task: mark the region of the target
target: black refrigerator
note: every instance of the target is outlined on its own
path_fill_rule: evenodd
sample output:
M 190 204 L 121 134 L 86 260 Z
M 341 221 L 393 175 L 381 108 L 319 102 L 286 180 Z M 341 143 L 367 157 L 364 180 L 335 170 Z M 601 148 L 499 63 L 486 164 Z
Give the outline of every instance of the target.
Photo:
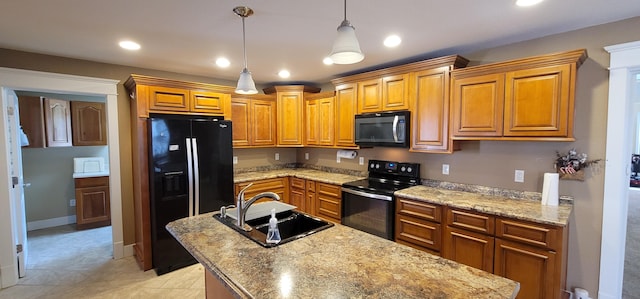
M 150 115 L 148 131 L 149 137 L 149 169 L 152 248 L 153 265 L 158 275 L 166 273 L 196 263 L 195 259 L 172 237 L 165 227 L 170 221 L 218 210 L 222 206 L 233 204 L 234 193 L 232 155 L 232 129 L 231 122 L 213 117 L 190 117 L 178 115 L 156 115 Z

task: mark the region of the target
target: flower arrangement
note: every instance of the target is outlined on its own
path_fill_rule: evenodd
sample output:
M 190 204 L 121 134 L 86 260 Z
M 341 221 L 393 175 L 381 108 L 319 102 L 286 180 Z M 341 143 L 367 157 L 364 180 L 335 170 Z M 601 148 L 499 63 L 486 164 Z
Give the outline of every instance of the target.
M 587 154 L 583 153 L 578 154 L 575 149 L 570 149 L 567 154 L 563 155 L 556 151 L 557 157 L 554 166 L 560 174 L 561 178 L 573 178 L 570 176 L 577 174 L 582 174 L 581 170 L 583 170 L 591 165 L 596 164 L 602 159 L 591 160 L 587 160 Z M 581 175 L 573 179 L 584 180 L 584 175 Z

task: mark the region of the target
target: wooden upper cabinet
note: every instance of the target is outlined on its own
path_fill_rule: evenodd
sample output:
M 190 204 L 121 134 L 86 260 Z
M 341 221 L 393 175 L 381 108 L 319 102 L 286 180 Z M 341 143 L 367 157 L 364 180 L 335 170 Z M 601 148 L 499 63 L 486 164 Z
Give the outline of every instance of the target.
M 398 75 L 390 75 L 379 78 L 357 82 L 358 89 L 357 93 L 358 101 L 358 113 L 367 113 L 398 110 L 405 110 L 409 109 L 409 74 L 400 74 Z
M 265 94 L 276 94 L 277 102 L 277 146 L 298 147 L 304 146 L 304 97 L 306 93 L 316 93 L 321 90 L 318 88 L 301 85 L 287 85 L 283 86 L 276 86 L 269 88 L 263 90 Z
M 453 82 L 453 114 L 452 118 L 453 128 L 452 136 L 502 136 L 504 95 L 504 76 L 500 74 L 491 74 L 482 76 L 459 79 Z
M 356 147 L 355 142 L 355 131 L 356 95 L 355 84 L 344 84 L 336 87 L 335 106 L 335 143 L 336 147 Z
M 73 101 L 71 104 L 71 109 L 73 144 L 75 146 L 86 146 L 107 145 L 107 131 L 106 108 L 105 104 L 100 102 L 87 102 Z
M 305 99 L 305 145 L 334 147 L 335 142 L 334 134 L 336 130 L 335 123 L 335 101 L 334 92 L 327 92 L 325 93 L 317 94 L 310 96 Z
M 366 113 L 377 112 L 382 111 L 382 79 L 372 79 L 370 80 L 362 81 L 357 83 L 357 92 L 358 114 L 362 113 Z
M 44 105 L 45 127 L 48 147 L 61 147 L 72 146 L 71 114 L 70 102 L 65 100 L 61 100 L 45 98 L 44 101 Z
M 20 124 L 29 142 L 28 148 L 42 148 L 46 147 L 46 139 L 44 119 L 44 115 L 43 98 L 35 96 L 19 96 L 19 110 Z
M 229 115 L 229 107 L 230 95 L 225 93 L 205 91 L 190 91 L 190 111 L 194 112 L 215 114 L 224 115 Z
M 305 145 L 319 145 L 319 138 L 320 133 L 319 126 L 319 104 L 317 98 L 312 100 L 305 100 Z
M 156 86 L 150 86 L 149 91 L 150 95 L 149 110 L 156 111 L 183 112 L 188 112 L 190 107 L 189 91 L 184 89 Z
M 574 141 L 573 134 L 575 87 L 578 68 L 587 57 L 585 49 L 571 51 L 461 69 L 452 72 L 453 87 L 452 104 L 453 138 L 464 140 L 534 140 L 557 141 Z
M 274 100 L 264 99 L 234 98 L 231 102 L 232 110 L 231 114 L 233 137 L 233 147 L 264 146 L 276 146 L 276 104 Z

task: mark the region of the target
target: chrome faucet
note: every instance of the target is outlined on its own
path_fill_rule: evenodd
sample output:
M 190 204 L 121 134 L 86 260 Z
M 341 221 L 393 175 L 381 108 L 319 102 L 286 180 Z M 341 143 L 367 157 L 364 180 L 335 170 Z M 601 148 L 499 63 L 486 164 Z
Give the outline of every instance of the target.
M 244 194 L 247 189 L 253 185 L 253 183 L 251 183 L 245 187 L 238 193 L 237 200 L 237 206 L 236 204 L 237 212 L 237 221 L 236 225 L 240 228 L 246 231 L 250 231 L 252 230 L 251 226 L 245 225 L 245 219 L 246 213 L 248 209 L 256 200 L 267 197 L 271 198 L 278 201 L 281 199 L 276 193 L 270 192 L 263 192 L 258 194 L 254 196 L 250 199 L 246 201 L 244 200 L 245 194 Z

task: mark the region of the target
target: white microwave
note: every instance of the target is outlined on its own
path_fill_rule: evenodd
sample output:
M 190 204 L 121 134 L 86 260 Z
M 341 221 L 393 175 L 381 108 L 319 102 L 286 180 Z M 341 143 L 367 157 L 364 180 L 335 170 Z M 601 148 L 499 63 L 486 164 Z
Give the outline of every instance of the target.
M 386 146 L 387 147 L 409 147 L 410 111 L 395 111 L 389 112 L 371 113 L 355 115 L 355 143 L 362 147 Z

